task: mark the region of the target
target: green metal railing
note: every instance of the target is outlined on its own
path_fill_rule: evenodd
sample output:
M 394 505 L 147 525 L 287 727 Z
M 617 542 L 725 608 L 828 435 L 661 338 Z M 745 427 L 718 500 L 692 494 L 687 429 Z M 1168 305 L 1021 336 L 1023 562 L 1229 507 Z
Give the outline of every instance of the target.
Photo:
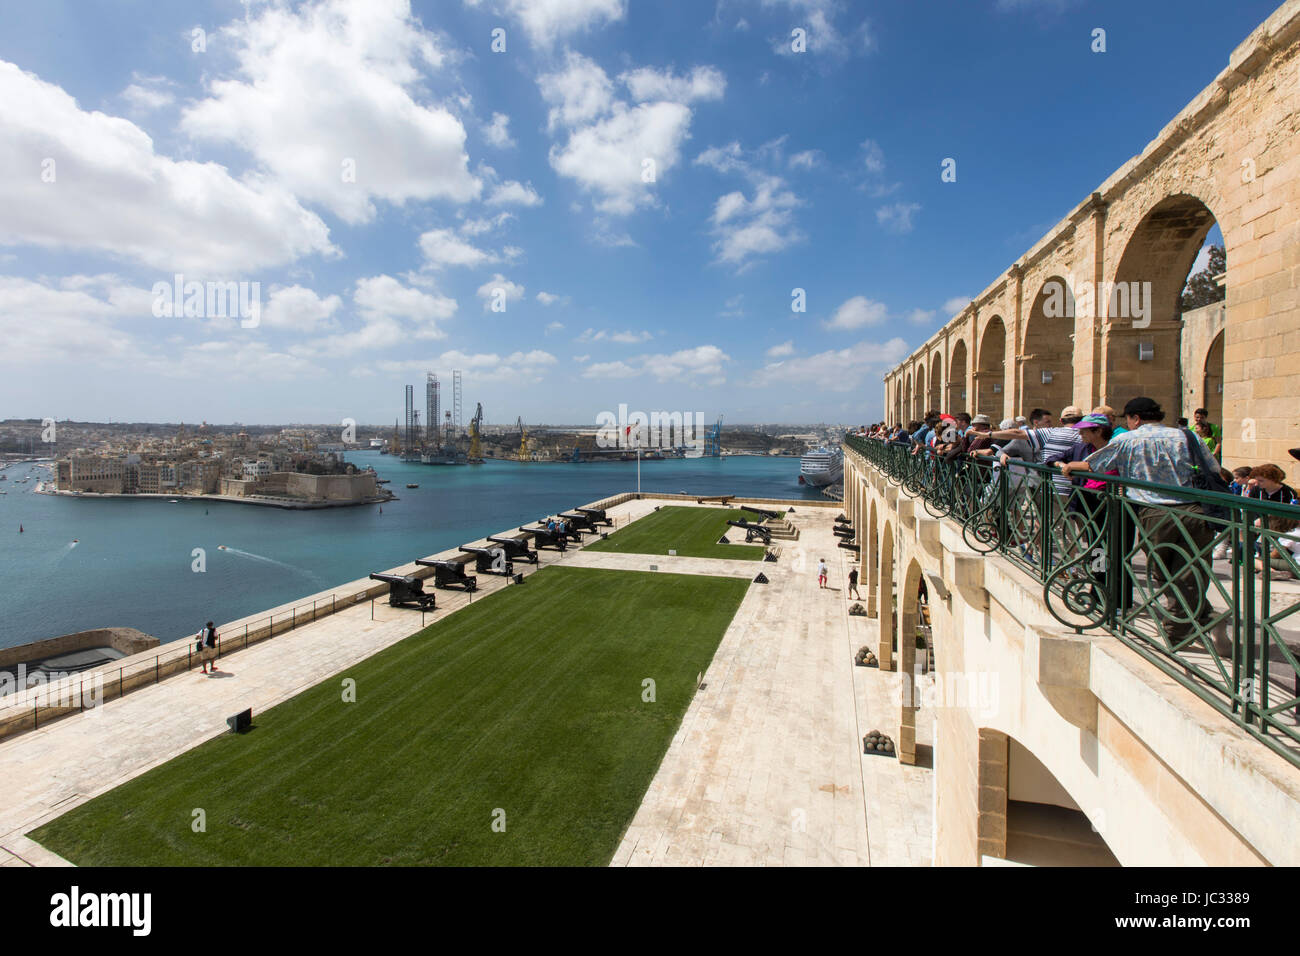
M 971 456 L 950 461 L 909 445 L 846 435 L 844 445 L 922 504 L 928 514 L 960 523 L 965 543 L 978 552 L 999 554 L 1041 583 L 1047 608 L 1057 620 L 1079 632 L 1104 629 L 1294 764 L 1300 765 L 1300 619 L 1300 591 L 1275 588 L 1280 571 L 1300 580 L 1300 564 L 1280 539 L 1300 520 L 1300 507 L 1103 475 L 1105 487 L 1093 491 L 1072 484 L 1054 468 L 1012 460 L 1004 468 L 995 459 Z M 1148 504 L 1127 494 L 1128 489 L 1145 489 L 1178 504 Z M 1214 551 L 1224 545 L 1229 556 L 1215 567 Z

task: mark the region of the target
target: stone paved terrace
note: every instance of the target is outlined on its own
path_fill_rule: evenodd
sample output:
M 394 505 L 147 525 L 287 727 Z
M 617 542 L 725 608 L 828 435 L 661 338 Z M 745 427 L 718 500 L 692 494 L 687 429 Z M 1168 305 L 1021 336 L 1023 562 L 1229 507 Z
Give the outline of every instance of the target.
M 750 588 L 612 863 L 616 864 L 927 865 L 931 850 L 931 771 L 861 753 L 861 737 L 872 728 L 896 736 L 898 715 L 889 674 L 852 666 L 855 649 L 876 640 L 876 621 L 848 616 L 845 583 L 851 554 L 836 547 L 831 531 L 835 508 L 800 506 L 791 518 L 801 529 L 800 542 L 785 542 L 779 563 L 590 552 L 542 552 L 541 563 L 628 569 L 751 577 L 761 570 L 772 582 Z M 225 717 L 247 707 L 262 711 L 418 631 L 419 614 L 375 602 L 373 622 L 369 603 L 353 607 L 223 657 L 218 677 L 184 673 L 108 702 L 98 710 L 68 717 L 0 742 L 0 776 L 9 783 L 0 796 L 0 866 L 57 865 L 65 862 L 22 835 L 73 807 L 225 731 Z M 618 527 L 674 500 L 645 499 L 626 502 L 609 510 Z M 470 595 L 448 590 L 438 592 L 439 616 L 470 603 Z M 815 578 L 817 557 L 828 559 L 832 590 L 819 591 Z M 505 585 L 501 578 L 482 574 L 477 602 Z M 924 713 L 918 721 L 918 742 L 928 742 Z

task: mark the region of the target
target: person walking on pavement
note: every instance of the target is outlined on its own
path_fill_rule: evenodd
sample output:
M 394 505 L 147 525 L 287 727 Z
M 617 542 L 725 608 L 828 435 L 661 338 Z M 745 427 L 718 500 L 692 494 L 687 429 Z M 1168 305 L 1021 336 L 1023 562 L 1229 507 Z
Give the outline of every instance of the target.
M 823 589 L 826 588 L 828 571 L 826 563 L 824 559 L 819 559 L 818 570 L 818 576 L 819 588 Z
M 216 672 L 216 650 L 218 638 L 218 634 L 213 621 L 208 621 L 198 634 L 198 645 L 200 657 L 202 664 L 202 673 L 207 674 Z M 211 666 L 211 672 L 207 669 Z
M 848 577 L 848 593 L 850 597 L 860 600 L 860 595 L 858 592 L 858 569 L 855 567 L 850 570 Z

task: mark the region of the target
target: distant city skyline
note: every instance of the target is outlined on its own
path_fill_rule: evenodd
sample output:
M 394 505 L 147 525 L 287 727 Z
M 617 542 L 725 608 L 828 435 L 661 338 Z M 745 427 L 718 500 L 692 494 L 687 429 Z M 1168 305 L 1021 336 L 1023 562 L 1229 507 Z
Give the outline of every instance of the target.
M 882 377 L 1162 128 L 1226 65 L 1228 52 L 1277 6 L 1270 0 L 1218 4 L 1053 0 L 970 0 L 880 7 L 826 0 L 674 0 L 533 0 L 235 2 L 210 0 L 126 12 L 55 1 L 0 10 L 0 358 L 0 418 L 265 423 L 402 422 L 406 384 L 422 399 L 425 374 L 463 369 L 465 408 L 482 403 L 488 423 L 582 424 L 615 407 L 689 410 L 731 424 L 870 422 L 884 418 Z M 205 289 L 187 315 L 186 283 Z M 1092 51 L 1096 28 L 1106 29 L 1106 53 Z

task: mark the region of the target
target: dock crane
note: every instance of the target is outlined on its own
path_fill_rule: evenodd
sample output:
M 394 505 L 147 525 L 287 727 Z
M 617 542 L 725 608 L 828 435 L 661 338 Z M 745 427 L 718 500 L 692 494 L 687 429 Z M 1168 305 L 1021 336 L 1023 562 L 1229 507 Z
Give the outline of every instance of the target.
M 521 415 L 517 420 L 517 426 L 520 432 L 520 442 L 518 454 L 518 460 L 523 461 L 529 461 L 529 456 L 527 442 L 527 433 Z
M 482 463 L 481 444 L 481 439 L 483 416 L 482 403 L 476 403 L 476 412 L 470 424 L 470 434 L 471 438 L 468 459 L 469 463 Z

